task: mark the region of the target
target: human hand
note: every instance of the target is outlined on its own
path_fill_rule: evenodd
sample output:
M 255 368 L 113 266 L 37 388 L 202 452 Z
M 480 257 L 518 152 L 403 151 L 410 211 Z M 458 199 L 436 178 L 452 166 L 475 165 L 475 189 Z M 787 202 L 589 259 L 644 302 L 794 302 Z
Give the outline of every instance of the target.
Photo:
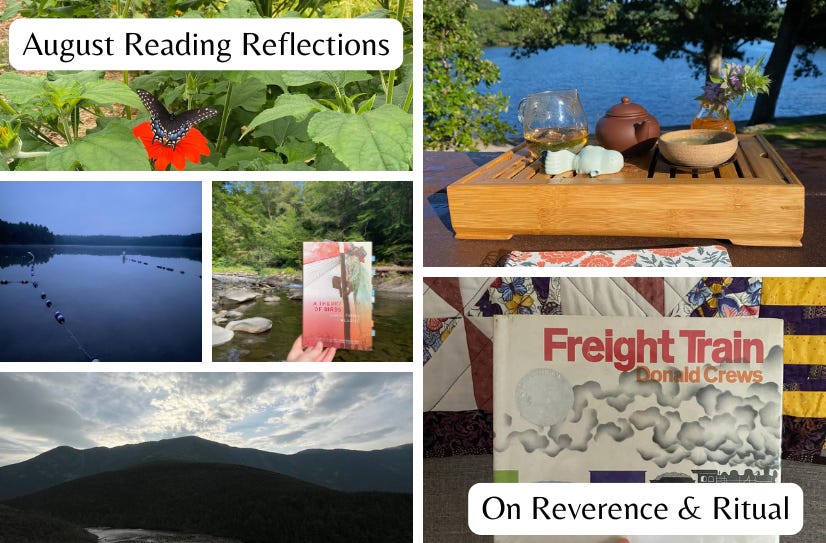
M 324 348 L 320 341 L 315 344 L 315 346 L 304 349 L 302 346 L 302 336 L 300 335 L 294 342 L 286 358 L 287 362 L 330 362 L 334 358 L 336 351 L 335 347 Z

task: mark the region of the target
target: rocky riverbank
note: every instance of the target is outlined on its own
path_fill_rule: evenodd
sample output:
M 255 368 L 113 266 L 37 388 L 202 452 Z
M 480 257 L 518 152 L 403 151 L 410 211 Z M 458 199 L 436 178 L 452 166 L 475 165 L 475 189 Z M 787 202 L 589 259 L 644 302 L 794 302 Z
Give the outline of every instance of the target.
M 255 306 L 259 298 L 266 304 L 279 304 L 283 295 L 290 300 L 300 301 L 303 297 L 302 278 L 300 274 L 276 274 L 265 276 L 241 272 L 235 273 L 215 273 L 212 277 L 212 296 L 213 346 L 222 345 L 232 340 L 237 332 L 244 332 L 250 334 L 259 334 L 269 331 L 274 323 L 269 319 L 257 316 L 247 316 L 247 312 Z M 373 283 L 374 289 L 379 292 L 396 296 L 412 297 L 413 287 L 413 277 L 407 268 L 389 267 L 383 268 L 377 267 Z

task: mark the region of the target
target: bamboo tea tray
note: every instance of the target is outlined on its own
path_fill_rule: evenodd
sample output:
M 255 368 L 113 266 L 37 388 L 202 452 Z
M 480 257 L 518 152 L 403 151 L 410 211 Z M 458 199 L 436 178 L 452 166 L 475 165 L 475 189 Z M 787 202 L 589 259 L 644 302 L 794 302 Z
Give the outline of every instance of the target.
M 447 187 L 451 221 L 458 239 L 507 239 L 520 234 L 549 235 L 597 235 L 727 239 L 738 245 L 781 246 L 801 246 L 804 221 L 804 186 L 763 136 L 739 135 L 739 147 L 732 161 L 712 169 L 680 169 L 666 164 L 655 148 L 649 155 L 627 160 L 621 172 L 596 177 L 568 172 L 554 176 L 544 174 L 541 161 L 532 158 L 525 143 L 512 149 Z

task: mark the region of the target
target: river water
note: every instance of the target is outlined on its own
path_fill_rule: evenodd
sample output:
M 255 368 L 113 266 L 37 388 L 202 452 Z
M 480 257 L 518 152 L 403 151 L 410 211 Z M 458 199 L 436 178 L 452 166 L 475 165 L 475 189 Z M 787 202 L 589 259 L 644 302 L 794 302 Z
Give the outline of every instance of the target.
M 289 291 L 283 288 L 274 293 L 281 298 L 278 303 L 265 303 L 261 297 L 255 302 L 238 308 L 244 313 L 242 318 L 265 317 L 274 322 L 271 331 L 259 334 L 236 333 L 232 342 L 213 348 L 213 361 L 283 361 L 296 338 L 302 333 L 302 300 L 288 300 Z M 412 361 L 413 351 L 413 298 L 407 293 L 377 291 L 373 311 L 375 334 L 372 351 L 338 350 L 334 361 Z
M 0 279 L 10 283 L 0 286 L 0 361 L 89 361 L 85 353 L 102 361 L 200 361 L 202 353 L 201 340 L 201 249 L 136 247 L 47 246 L 19 246 L 0 246 Z M 61 311 L 65 321 L 61 326 L 55 318 L 55 311 Z M 52 307 L 47 307 L 46 300 L 52 301 Z
M 166 532 L 150 530 L 134 529 L 99 528 L 87 528 L 87 531 L 99 537 L 99 543 L 240 543 L 240 541 L 231 539 L 215 537 L 207 535 Z
M 641 104 L 665 127 L 688 125 L 699 109 L 699 103 L 693 99 L 702 93 L 703 80 L 695 79 L 687 62 L 682 59 L 659 60 L 650 51 L 637 54 L 620 52 L 608 44 L 598 44 L 594 50 L 582 45 L 561 46 L 524 59 L 516 59 L 510 56 L 512 48 L 502 47 L 485 49 L 485 57 L 500 67 L 501 82 L 491 88 L 510 97 L 510 108 L 503 118 L 515 127 L 519 126 L 516 110 L 519 100 L 528 94 L 545 90 L 575 88 L 579 90 L 592 134 L 597 121 L 612 106 L 620 102 L 622 96 L 629 95 L 633 102 Z M 776 112 L 777 117 L 819 114 L 826 113 L 826 77 L 794 79 L 792 74 L 794 62 L 793 58 L 784 81 Z M 767 59 L 773 44 L 765 41 L 744 46 L 745 62 L 752 63 L 765 54 Z M 732 115 L 736 121 L 748 121 L 755 101 L 752 97 L 733 110 Z M 814 56 L 815 63 L 826 73 L 826 49 L 819 49 Z

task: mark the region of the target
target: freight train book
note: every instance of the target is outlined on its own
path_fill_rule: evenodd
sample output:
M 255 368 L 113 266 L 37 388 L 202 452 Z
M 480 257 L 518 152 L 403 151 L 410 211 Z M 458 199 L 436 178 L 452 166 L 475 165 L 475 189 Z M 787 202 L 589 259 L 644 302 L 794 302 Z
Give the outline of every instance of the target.
M 723 484 L 729 482 L 772 483 L 780 481 L 783 344 L 783 322 L 777 319 L 735 318 L 643 318 L 510 315 L 494 317 L 494 482 L 577 482 Z M 777 536 L 633 536 L 633 543 L 775 543 Z M 615 543 L 618 537 L 594 536 L 497 536 L 497 542 L 533 541 L 591 543 Z

